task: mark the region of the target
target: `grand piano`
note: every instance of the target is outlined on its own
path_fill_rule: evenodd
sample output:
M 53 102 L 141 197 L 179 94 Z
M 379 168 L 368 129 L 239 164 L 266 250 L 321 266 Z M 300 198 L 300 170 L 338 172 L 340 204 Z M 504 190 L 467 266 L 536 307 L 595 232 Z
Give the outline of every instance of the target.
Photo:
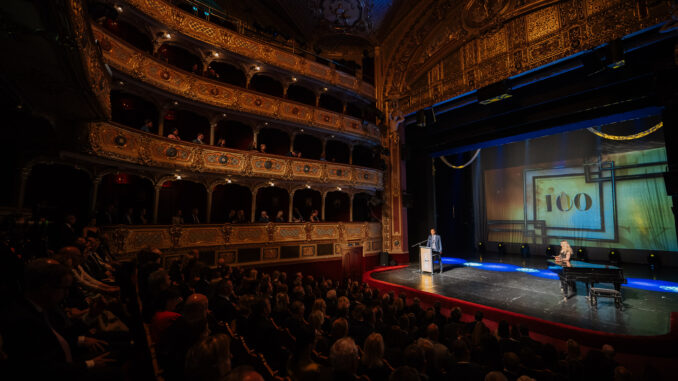
M 575 286 L 576 281 L 584 282 L 586 286 L 587 296 L 591 299 L 592 305 L 596 296 L 592 294 L 591 290 L 598 290 L 593 287 L 597 283 L 612 283 L 620 298 L 621 285 L 627 283 L 623 273 L 623 269 L 617 266 L 597 264 L 574 260 L 570 261 L 556 261 L 552 259 L 547 260 L 550 265 L 549 269 L 557 273 L 561 281 L 561 286 L 564 298 L 572 296 L 569 291 L 576 291 Z M 609 296 L 607 295 L 598 295 L 601 296 Z

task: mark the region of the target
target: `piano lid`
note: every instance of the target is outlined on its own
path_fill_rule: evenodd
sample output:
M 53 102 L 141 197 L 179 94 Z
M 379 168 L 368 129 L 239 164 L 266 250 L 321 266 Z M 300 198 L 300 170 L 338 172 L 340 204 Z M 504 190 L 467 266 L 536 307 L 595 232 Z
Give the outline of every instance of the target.
M 620 269 L 619 267 L 611 265 L 591 263 L 582 261 L 572 260 L 568 262 L 557 262 L 553 259 L 548 259 L 547 262 L 553 266 L 549 266 L 549 268 L 555 267 L 556 268 L 569 267 L 573 268 L 590 269 Z M 567 264 L 564 267 L 563 264 Z

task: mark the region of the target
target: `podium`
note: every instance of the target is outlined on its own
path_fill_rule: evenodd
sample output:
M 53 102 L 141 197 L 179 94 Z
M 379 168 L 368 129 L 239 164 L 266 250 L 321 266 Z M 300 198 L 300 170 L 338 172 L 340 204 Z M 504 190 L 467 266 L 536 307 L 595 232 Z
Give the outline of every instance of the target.
M 425 246 L 420 246 L 420 272 L 434 274 L 434 260 L 437 259 L 439 263 L 440 273 L 442 273 L 442 260 L 440 254 L 434 254 L 430 248 Z

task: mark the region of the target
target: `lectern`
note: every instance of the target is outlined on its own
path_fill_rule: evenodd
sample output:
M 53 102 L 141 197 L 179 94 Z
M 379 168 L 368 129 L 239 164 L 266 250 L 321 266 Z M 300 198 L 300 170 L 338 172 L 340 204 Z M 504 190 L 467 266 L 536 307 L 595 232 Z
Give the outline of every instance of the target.
M 434 264 L 434 260 L 437 259 L 439 263 L 440 269 L 440 273 L 442 273 L 442 259 L 440 254 L 433 254 L 433 253 L 430 247 L 420 246 L 420 272 L 425 273 L 425 272 L 433 274 L 434 273 L 433 268 Z
M 420 246 L 420 270 L 422 273 L 426 272 L 433 273 L 432 251 L 430 247 Z

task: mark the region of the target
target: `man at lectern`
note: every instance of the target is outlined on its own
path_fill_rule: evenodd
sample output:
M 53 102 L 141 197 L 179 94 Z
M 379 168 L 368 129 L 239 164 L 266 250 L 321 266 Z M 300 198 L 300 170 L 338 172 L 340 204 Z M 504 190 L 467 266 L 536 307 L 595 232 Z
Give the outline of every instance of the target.
M 442 249 L 441 237 L 436 234 L 435 228 L 431 228 L 430 233 L 427 240 L 427 247 L 431 248 L 432 254 L 432 263 L 435 263 L 436 259 L 438 259 L 440 267 L 440 273 L 442 273 L 442 261 L 441 257 Z

